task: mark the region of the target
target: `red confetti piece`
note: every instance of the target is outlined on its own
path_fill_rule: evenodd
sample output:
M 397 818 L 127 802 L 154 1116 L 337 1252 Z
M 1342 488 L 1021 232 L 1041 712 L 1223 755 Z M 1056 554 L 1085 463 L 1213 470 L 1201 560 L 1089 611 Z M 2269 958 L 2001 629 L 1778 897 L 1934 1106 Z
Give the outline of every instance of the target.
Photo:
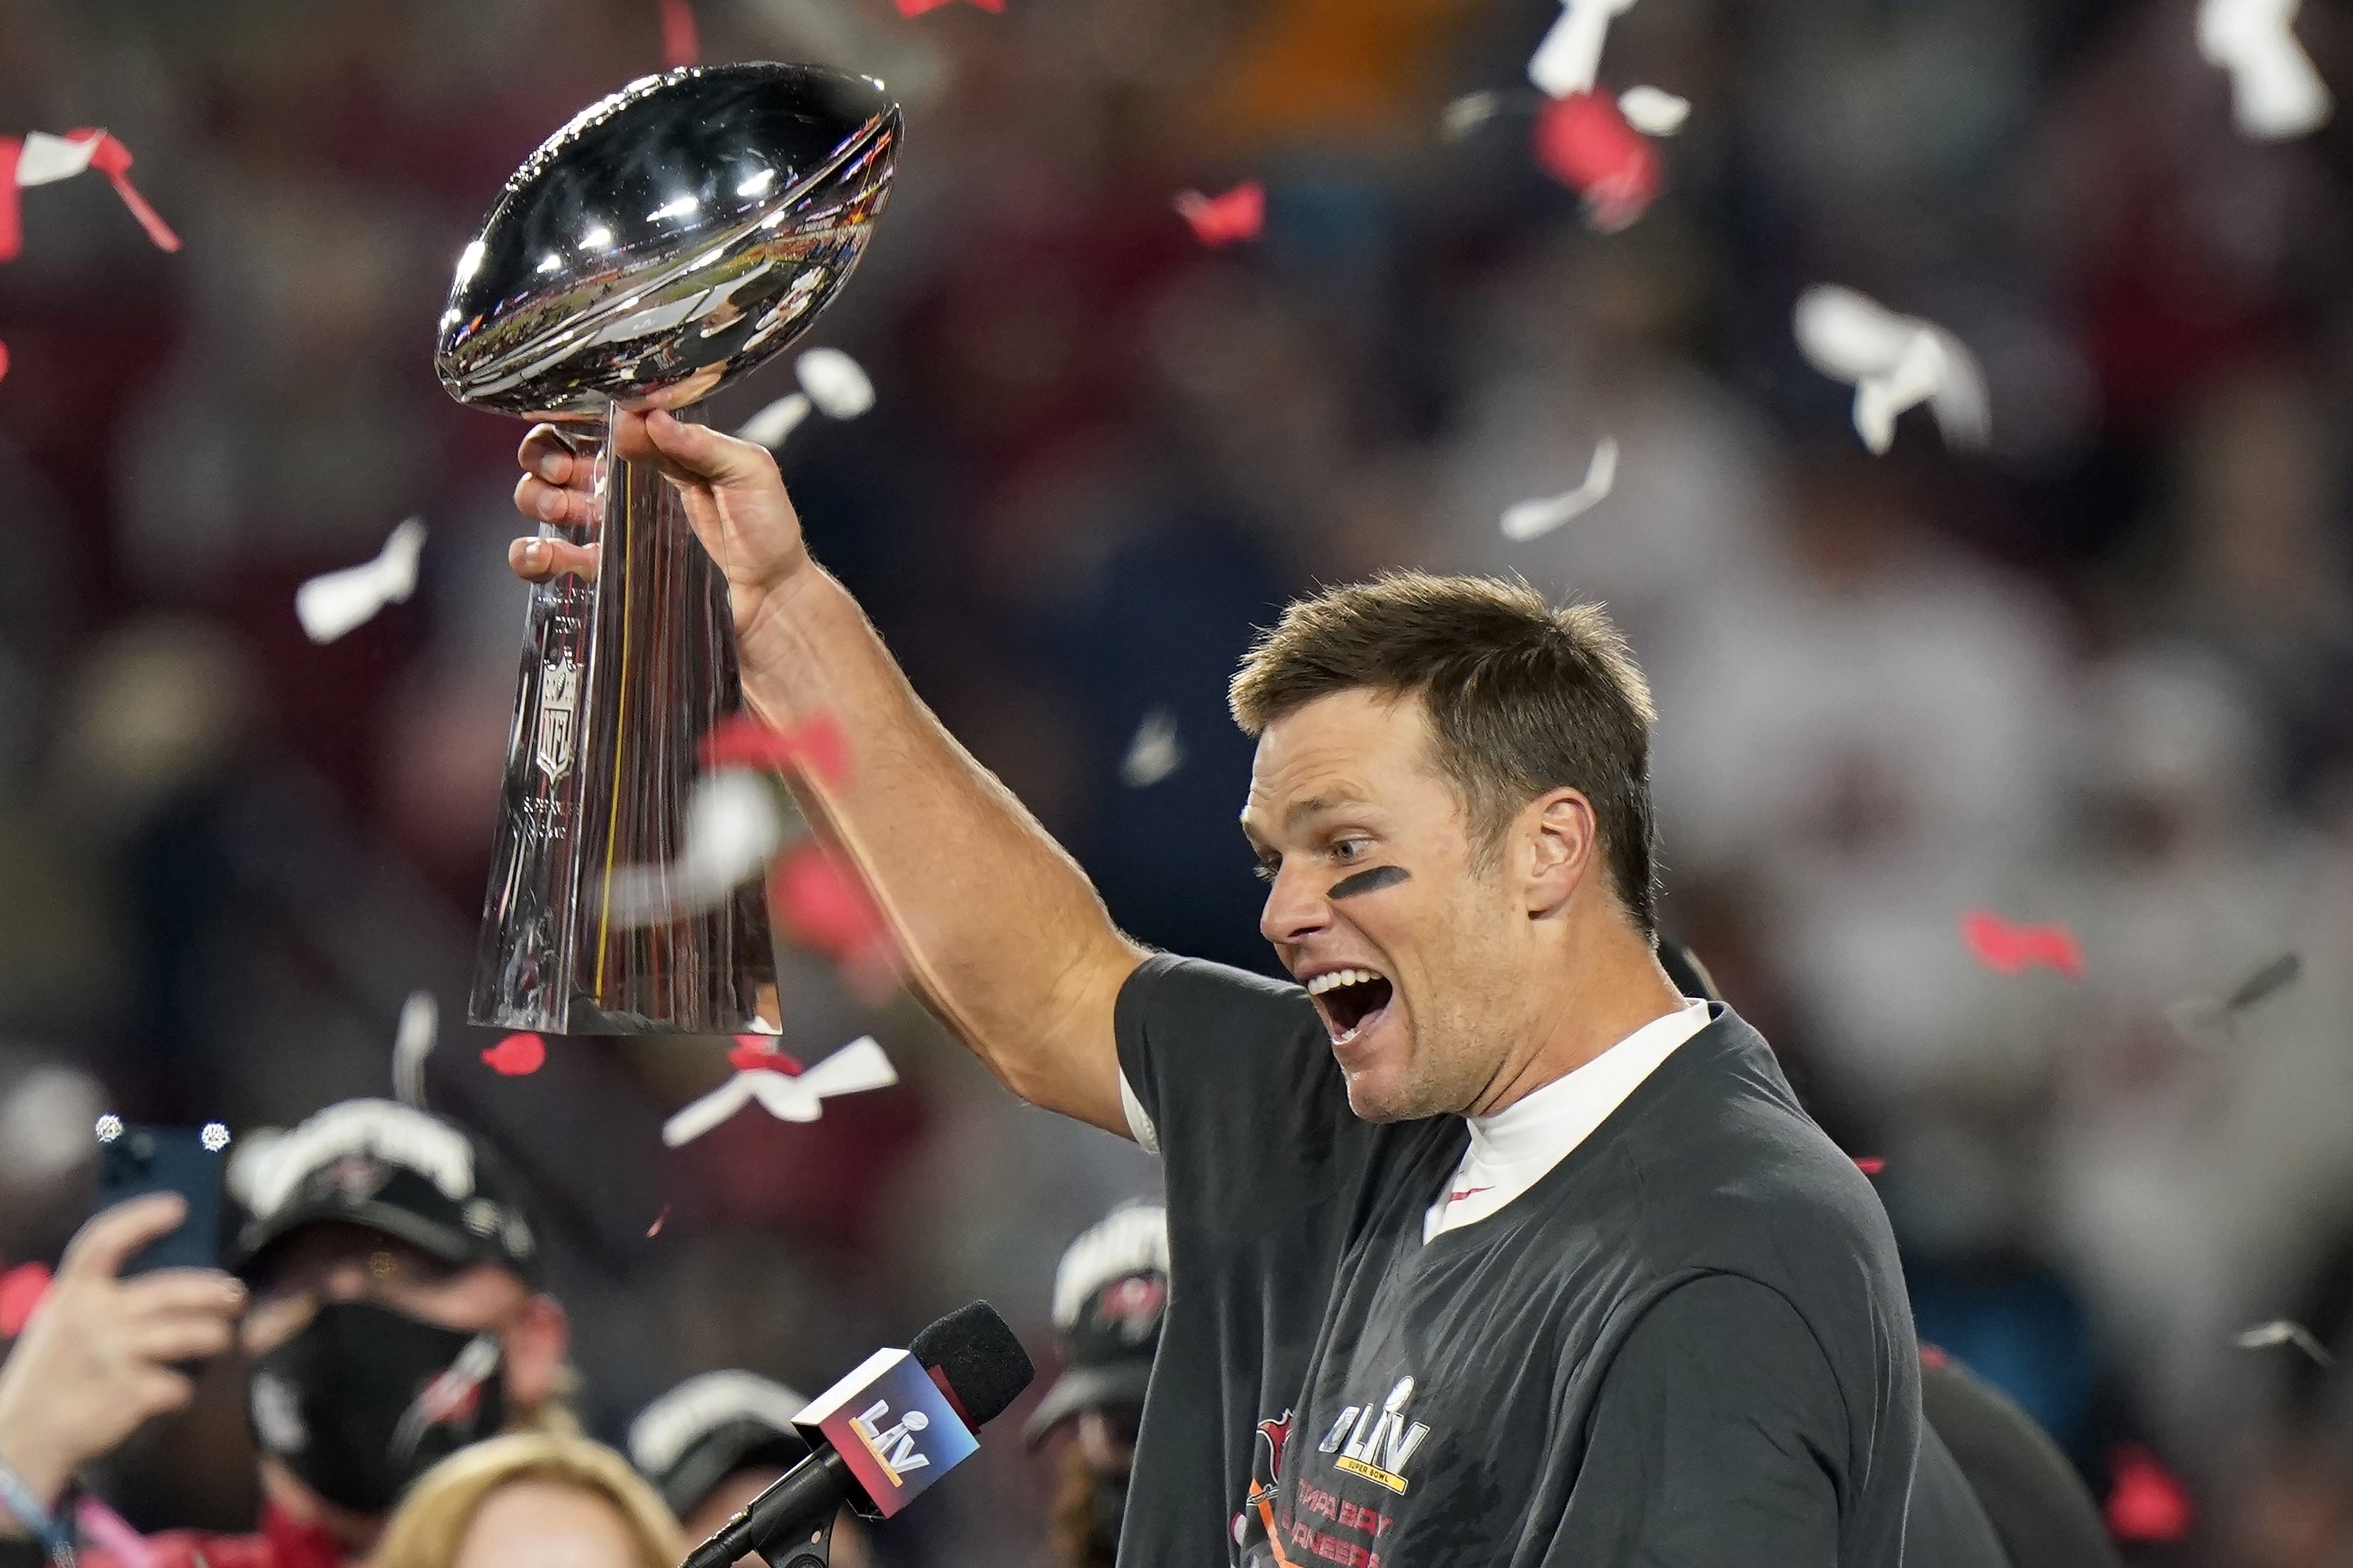
M 1883 1172 L 1886 1163 L 1883 1157 L 1862 1157 L 1854 1159 L 1853 1163 L 1862 1173 L 1868 1176 L 1876 1176 Z
M 17 178 L 17 166 L 23 142 L 18 138 L 0 138 L 0 260 L 11 259 L 21 251 L 22 237 Z
M 2072 978 L 2081 978 L 2086 967 L 2077 939 L 2062 924 L 2014 925 L 1985 910 L 1971 910 L 1962 917 L 1962 934 L 1970 951 L 1981 964 L 2003 975 L 2016 974 L 2033 963 L 2042 963 Z
M 9 357 L 5 342 L 0 342 L 0 379 L 5 379 L 9 364 Z
M 504 1076 L 522 1076 L 535 1072 L 543 1067 L 546 1058 L 544 1040 L 537 1033 L 519 1033 L 508 1037 L 481 1053 L 482 1060 L 494 1070 Z
M 755 1035 L 734 1036 L 736 1044 L 729 1053 L 729 1062 L 737 1071 L 771 1070 L 797 1078 L 804 1069 L 800 1061 L 778 1048 L 773 1037 Z
M 2111 1455 L 2112 1489 L 2104 1511 L 2110 1532 L 2120 1542 L 2159 1544 L 2179 1542 L 2189 1534 L 2194 1521 L 2194 1512 L 2185 1486 L 2149 1450 L 2137 1444 L 2122 1444 Z
M 1664 184 L 1664 164 L 1651 143 L 1628 123 L 1613 98 L 1599 89 L 1548 101 L 1538 112 L 1531 135 L 1535 159 L 1549 174 L 1585 197 L 1588 220 L 1598 230 L 1613 233 L 1635 222 L 1660 195 Z
M 667 68 L 674 69 L 697 64 L 701 54 L 696 21 L 690 0 L 659 0 L 665 64 Z
M 947 4 L 951 0 L 896 0 L 902 16 L 919 16 Z M 1003 11 L 1003 0 L 968 0 L 975 7 L 1000 15 Z
M 166 252 L 175 252 L 182 247 L 178 237 L 131 184 L 126 174 L 133 161 L 129 150 L 113 135 L 83 128 L 67 132 L 69 141 L 95 133 L 100 138 L 90 165 L 108 176 L 121 200 L 142 226 L 153 242 Z
M 19 1337 L 51 1284 L 51 1271 L 42 1263 L 29 1262 L 0 1274 L 0 1337 L 12 1340 Z
M 1919 1347 L 1919 1358 L 1923 1367 L 1931 1370 L 1940 1370 L 1949 1365 L 1950 1358 L 1941 1348 L 1923 1342 Z
M 667 1203 L 645 1233 L 649 1240 L 659 1235 L 671 1210 L 671 1205 Z
M 1181 191 L 1174 199 L 1175 207 L 1191 226 L 1198 239 L 1206 246 L 1215 248 L 1233 242 L 1256 238 L 1263 229 L 1265 195 L 1261 183 L 1251 179 L 1213 198 L 1193 190 Z
M 777 862 L 770 879 L 770 899 L 791 939 L 840 963 L 856 963 L 892 945 L 886 921 L 860 879 L 839 857 L 813 839 L 803 838 Z
M 705 766 L 752 766 L 776 772 L 813 773 L 828 783 L 839 784 L 847 778 L 847 749 L 839 729 L 829 715 L 820 713 L 796 726 L 778 731 L 749 713 L 738 713 L 723 721 L 703 742 L 702 757 Z

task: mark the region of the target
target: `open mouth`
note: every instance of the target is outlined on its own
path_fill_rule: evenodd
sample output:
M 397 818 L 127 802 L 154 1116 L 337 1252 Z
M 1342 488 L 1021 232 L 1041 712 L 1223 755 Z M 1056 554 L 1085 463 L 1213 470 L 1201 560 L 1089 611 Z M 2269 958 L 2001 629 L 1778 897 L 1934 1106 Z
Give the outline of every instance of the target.
M 1338 970 L 1312 978 L 1305 987 L 1324 1021 L 1335 1046 L 1345 1045 L 1356 1037 L 1389 1004 L 1394 993 L 1390 980 L 1364 968 Z

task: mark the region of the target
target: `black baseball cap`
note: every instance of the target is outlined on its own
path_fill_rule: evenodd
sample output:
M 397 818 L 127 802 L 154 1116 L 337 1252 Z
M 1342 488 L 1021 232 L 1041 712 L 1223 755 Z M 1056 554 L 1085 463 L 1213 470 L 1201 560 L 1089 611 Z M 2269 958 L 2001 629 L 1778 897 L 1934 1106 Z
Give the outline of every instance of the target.
M 626 1442 L 632 1465 L 661 1493 L 672 1514 L 683 1520 L 693 1512 L 724 1479 L 741 1470 L 754 1468 L 788 1469 L 810 1454 L 809 1444 L 795 1430 L 791 1420 L 809 1402 L 792 1389 L 745 1370 L 721 1370 L 692 1376 L 649 1404 L 631 1423 Z
M 1144 1404 L 1166 1312 L 1170 1280 L 1166 1212 L 1161 1205 L 1138 1203 L 1121 1206 L 1071 1243 L 1057 1268 L 1052 1316 L 1066 1355 L 1065 1370 L 1046 1394 L 1024 1428 L 1026 1442 L 1034 1449 L 1059 1426 L 1089 1409 Z
M 531 1281 L 538 1277 L 538 1248 L 516 1184 L 494 1153 L 459 1123 L 397 1101 L 366 1099 L 337 1102 L 281 1134 L 246 1140 L 228 1174 L 229 1190 L 245 1213 L 228 1249 L 231 1270 L 249 1279 L 261 1272 L 271 1248 L 296 1230 L 317 1222 L 338 1221 L 371 1228 L 454 1265 L 496 1264 Z

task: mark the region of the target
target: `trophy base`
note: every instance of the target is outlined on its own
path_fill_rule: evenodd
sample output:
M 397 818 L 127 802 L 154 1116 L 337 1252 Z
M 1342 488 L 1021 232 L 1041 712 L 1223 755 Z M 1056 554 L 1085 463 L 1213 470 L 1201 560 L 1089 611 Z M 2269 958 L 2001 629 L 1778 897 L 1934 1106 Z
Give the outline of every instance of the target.
M 737 886 L 713 905 L 665 871 L 681 860 L 685 808 L 700 773 L 702 740 L 742 702 L 733 631 L 724 577 L 691 531 L 679 491 L 654 470 L 621 461 L 610 449 L 609 421 L 598 457 L 594 521 L 580 528 L 549 528 L 572 543 L 603 546 L 596 579 L 561 576 L 533 587 L 468 1017 L 472 1024 L 563 1034 L 774 1034 L 782 1025 L 764 886 Z M 679 885 L 679 900 L 657 921 L 617 917 L 609 900 L 617 871 L 652 868 L 657 886 Z

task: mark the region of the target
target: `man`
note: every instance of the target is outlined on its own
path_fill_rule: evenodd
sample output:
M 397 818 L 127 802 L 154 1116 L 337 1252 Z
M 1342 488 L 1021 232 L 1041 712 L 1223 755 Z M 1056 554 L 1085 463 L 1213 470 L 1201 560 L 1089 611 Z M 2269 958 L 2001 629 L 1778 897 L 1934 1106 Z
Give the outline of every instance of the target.
M 1025 1440 L 1034 1451 L 1060 1430 L 1075 1426 L 1074 1440 L 1066 1447 L 1052 1522 L 1052 1545 L 1059 1568 L 1110 1568 L 1114 1561 L 1129 1490 L 1137 1434 L 1169 1294 L 1166 1210 L 1157 1204 L 1124 1205 L 1074 1240 L 1057 1267 L 1051 1315 L 1063 1348 L 1066 1367 L 1025 1426 Z
M 656 1487 L 692 1542 L 702 1542 L 812 1451 L 791 1423 L 808 1402 L 801 1394 L 750 1372 L 729 1368 L 692 1376 L 649 1404 L 632 1422 L 626 1439 L 628 1457 L 640 1473 Z M 867 1568 L 870 1560 L 857 1517 L 845 1507 L 837 1516 L 828 1552 L 832 1568 Z M 746 1552 L 735 1568 L 763 1568 L 759 1556 Z
M 830 712 L 849 735 L 849 777 L 801 780 L 810 805 L 877 888 L 928 1004 L 1022 1098 L 1159 1148 L 1166 1164 L 1173 1295 L 1137 1451 L 1124 1538 L 1130 1563 L 1557 1564 L 1899 1562 L 1917 1463 L 1928 1499 L 1965 1515 L 1913 1523 L 1954 1563 L 2000 1563 L 1989 1529 L 1940 1446 L 1921 1444 L 1917 1357 L 1891 1232 L 1870 1185 L 1798 1107 L 1762 1039 L 1725 1008 L 1683 1001 L 1654 958 L 1648 690 L 1599 609 L 1554 610 L 1523 585 L 1412 575 L 1293 604 L 1234 681 L 1233 711 L 1258 743 L 1243 826 L 1270 885 L 1261 927 L 1297 984 L 1146 952 L 1119 933 L 1078 868 L 921 705 L 847 593 L 814 564 L 765 450 L 659 413 L 616 418 L 619 454 L 661 467 L 729 583 L 748 708 L 776 725 Z M 547 523 L 590 520 L 594 466 L 542 426 L 524 439 L 518 510 Z M 544 537 L 515 542 L 511 560 L 525 578 L 596 569 L 593 551 Z
M 561 1406 L 569 1326 L 560 1305 L 534 1289 L 538 1249 L 514 1186 L 491 1152 L 458 1124 L 393 1101 L 354 1100 L 332 1106 L 240 1160 L 231 1184 L 249 1215 L 231 1247 L 236 1278 L 206 1269 L 119 1278 L 125 1258 L 179 1224 L 185 1205 L 173 1194 L 138 1198 L 91 1218 L 68 1249 L 49 1294 L 0 1373 L 0 1458 L 44 1511 L 55 1512 L 79 1469 L 125 1441 L 146 1418 L 186 1405 L 194 1390 L 174 1363 L 227 1350 L 232 1331 L 253 1364 L 250 1398 L 265 1505 L 259 1534 L 225 1538 L 174 1532 L 153 1538 L 161 1568 L 336 1568 L 365 1560 L 400 1489 L 441 1456 L 508 1427 L 570 1424 Z M 38 1563 L 44 1552 L 14 1509 L 0 1510 L 0 1568 Z

